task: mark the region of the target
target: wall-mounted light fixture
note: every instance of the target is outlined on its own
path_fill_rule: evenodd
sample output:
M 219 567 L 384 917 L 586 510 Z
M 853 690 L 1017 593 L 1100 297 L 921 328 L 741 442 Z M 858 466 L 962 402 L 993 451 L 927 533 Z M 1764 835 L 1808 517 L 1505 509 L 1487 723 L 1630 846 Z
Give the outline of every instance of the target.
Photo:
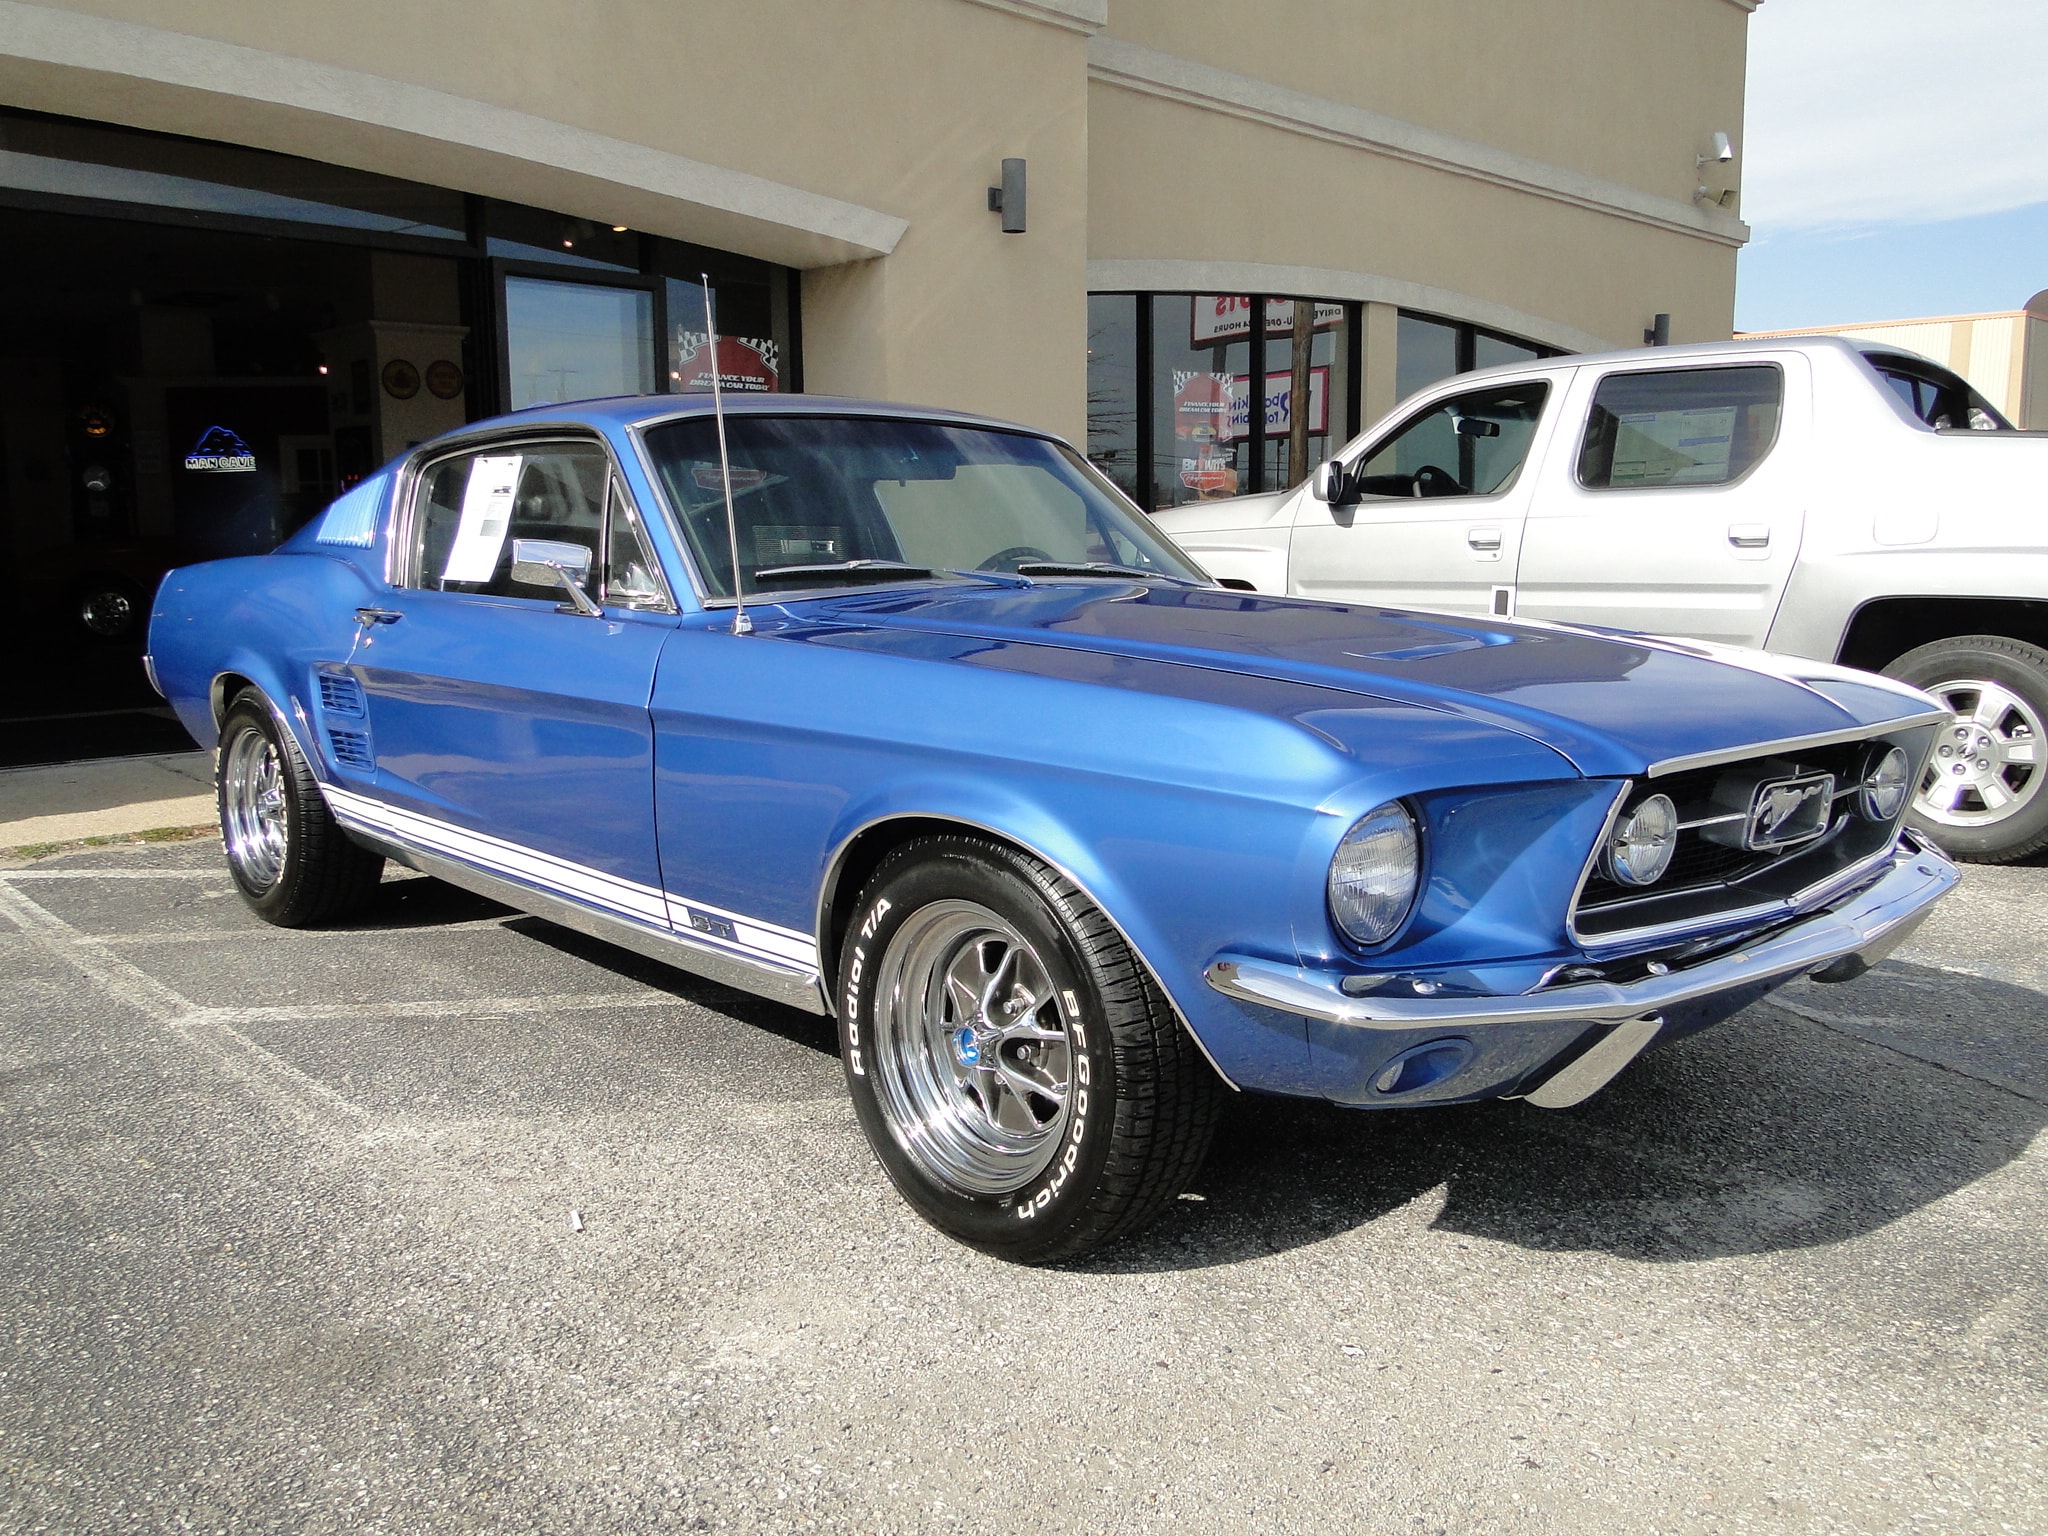
M 1652 325 L 1644 330 L 1643 337 L 1645 346 L 1668 346 L 1670 342 L 1670 315 L 1666 312 L 1658 312 L 1653 317 Z
M 1026 163 L 1025 158 L 1003 158 L 1001 165 L 1001 184 L 987 189 L 987 209 L 1001 214 L 1003 233 L 1021 233 L 1026 231 Z

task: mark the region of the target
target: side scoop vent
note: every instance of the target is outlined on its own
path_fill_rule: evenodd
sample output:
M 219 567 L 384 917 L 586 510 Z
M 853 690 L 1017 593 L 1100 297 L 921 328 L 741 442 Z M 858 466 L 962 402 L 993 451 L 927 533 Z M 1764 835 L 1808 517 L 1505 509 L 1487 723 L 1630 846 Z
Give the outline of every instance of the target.
M 364 713 L 364 702 L 360 685 L 354 677 L 346 674 L 321 673 L 318 678 L 321 706 L 326 712 L 360 718 Z
M 364 772 L 372 771 L 374 764 L 367 732 L 331 729 L 327 732 L 334 759 L 344 766 Z

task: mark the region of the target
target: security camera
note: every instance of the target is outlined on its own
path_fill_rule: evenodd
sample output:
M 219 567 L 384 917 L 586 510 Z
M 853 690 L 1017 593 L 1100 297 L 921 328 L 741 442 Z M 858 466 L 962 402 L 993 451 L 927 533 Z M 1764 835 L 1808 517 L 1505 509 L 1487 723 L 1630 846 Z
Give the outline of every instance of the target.
M 1708 153 L 1696 155 L 1696 168 L 1703 168 L 1709 160 L 1724 164 L 1730 162 L 1734 158 L 1731 144 L 1728 135 L 1722 131 L 1715 131 L 1711 137 L 1711 146 Z

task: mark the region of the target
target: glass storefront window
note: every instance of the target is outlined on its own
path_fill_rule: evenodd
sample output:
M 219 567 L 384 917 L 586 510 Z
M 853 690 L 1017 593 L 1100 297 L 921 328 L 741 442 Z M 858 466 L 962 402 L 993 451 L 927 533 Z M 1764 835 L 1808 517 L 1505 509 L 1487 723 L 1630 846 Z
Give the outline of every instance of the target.
M 1249 396 L 1240 392 L 1240 380 L 1250 380 L 1250 300 L 1248 296 L 1153 295 L 1152 402 L 1152 462 L 1148 498 L 1140 503 L 1154 510 L 1195 501 L 1227 498 L 1246 490 L 1250 469 Z
M 1341 444 L 1348 416 L 1349 308 L 1331 301 L 1309 301 L 1313 304 L 1306 419 L 1308 426 L 1308 472 L 1330 455 L 1333 431 Z M 1280 489 L 1297 482 L 1290 476 L 1295 298 L 1270 298 L 1266 304 L 1267 341 L 1264 360 L 1266 383 L 1264 489 Z
M 494 202 L 485 209 L 486 251 L 490 256 L 594 269 L 633 272 L 641 270 L 640 236 L 634 232 L 525 206 Z
M 460 242 L 467 240 L 464 198 L 460 193 L 272 152 L 39 115 L 0 113 L 0 188 L 40 195 L 139 205 L 150 209 L 328 227 L 332 229 Z
M 1473 368 L 1482 368 L 1531 362 L 1543 356 L 1543 352 L 1536 347 L 1483 332 L 1475 332 Z
M 777 392 L 789 389 L 783 347 L 777 336 L 770 291 L 767 285 L 713 280 L 713 316 L 718 332 L 718 383 L 724 391 Z M 707 392 L 712 386 L 711 357 L 704 344 L 707 340 L 705 294 L 701 282 L 672 277 L 665 279 L 668 389 L 677 392 Z
M 507 276 L 504 287 L 510 408 L 654 391 L 653 293 L 645 289 Z
M 1455 325 L 1402 312 L 1397 320 L 1396 397 L 1403 400 L 1433 383 L 1462 371 L 1459 355 L 1459 329 Z
M 1088 430 L 1087 455 L 1092 463 L 1140 505 L 1138 430 L 1139 393 L 1136 318 L 1138 301 L 1134 295 L 1090 295 L 1087 386 Z

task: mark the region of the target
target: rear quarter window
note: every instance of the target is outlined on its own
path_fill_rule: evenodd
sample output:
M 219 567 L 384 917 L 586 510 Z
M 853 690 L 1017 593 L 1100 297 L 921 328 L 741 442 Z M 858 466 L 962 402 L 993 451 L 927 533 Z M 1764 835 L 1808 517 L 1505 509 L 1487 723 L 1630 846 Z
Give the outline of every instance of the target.
M 1776 365 L 1743 365 L 1734 367 L 1654 370 L 1607 375 L 1597 387 L 1579 453 L 1578 479 L 1587 489 L 1608 490 L 1721 485 L 1739 479 L 1767 455 L 1775 440 L 1782 407 L 1783 373 Z

